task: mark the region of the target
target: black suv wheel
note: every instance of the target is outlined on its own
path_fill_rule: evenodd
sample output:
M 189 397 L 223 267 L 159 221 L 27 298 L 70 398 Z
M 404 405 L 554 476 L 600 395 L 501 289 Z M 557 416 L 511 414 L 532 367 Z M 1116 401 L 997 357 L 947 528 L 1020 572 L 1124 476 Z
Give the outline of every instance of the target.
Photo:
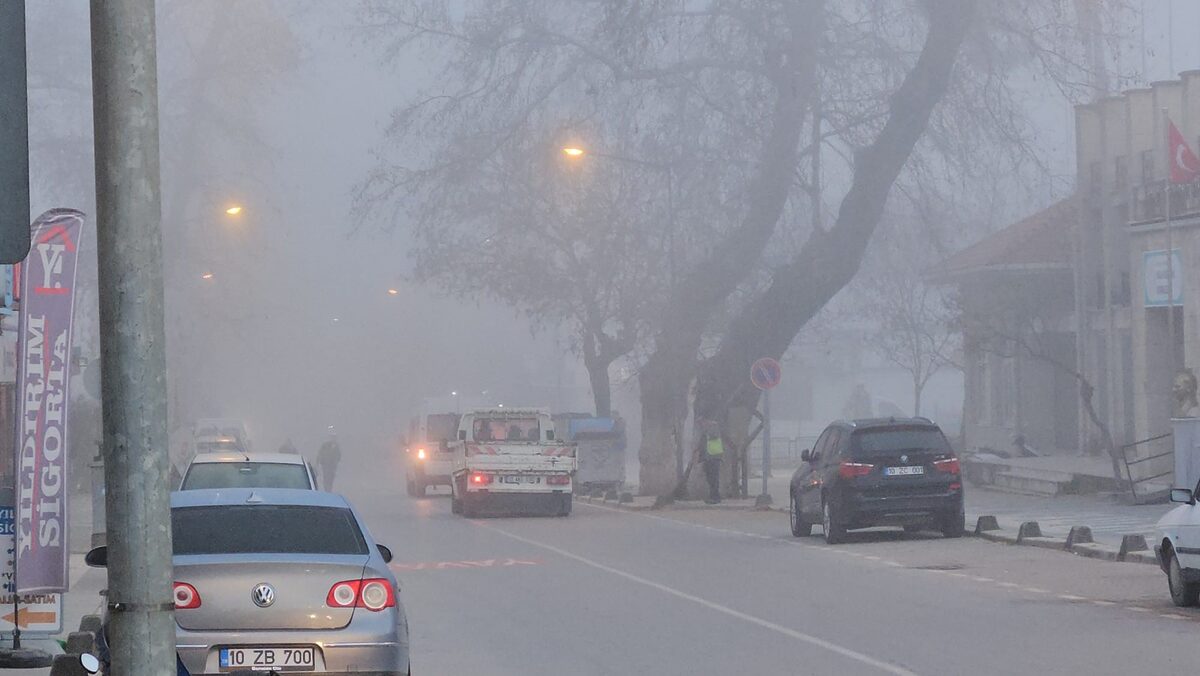
M 790 495 L 789 506 L 789 514 L 792 536 L 799 537 L 811 536 L 813 524 L 806 521 L 797 502 L 796 497 L 794 493 Z
M 963 507 L 960 507 L 943 518 L 940 529 L 944 537 L 949 538 L 959 538 L 963 536 L 965 532 L 965 515 Z
M 829 544 L 839 544 L 845 541 L 846 531 L 844 526 L 836 509 L 830 501 L 823 501 L 822 507 L 824 539 Z

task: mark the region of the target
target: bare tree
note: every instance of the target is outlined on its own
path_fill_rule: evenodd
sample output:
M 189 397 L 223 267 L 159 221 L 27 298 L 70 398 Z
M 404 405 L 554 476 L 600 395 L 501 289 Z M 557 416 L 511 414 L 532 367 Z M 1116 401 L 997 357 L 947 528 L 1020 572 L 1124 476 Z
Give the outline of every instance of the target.
M 362 14 L 366 39 L 386 44 L 385 59 L 418 49 L 443 61 L 435 86 L 395 115 L 378 168 L 360 185 L 359 214 L 382 216 L 389 225 L 409 221 L 419 241 L 451 222 L 463 203 L 496 198 L 505 154 L 555 130 L 607 155 L 623 155 L 669 167 L 681 231 L 666 253 L 675 273 L 650 301 L 641 369 L 642 436 L 640 490 L 665 495 L 675 484 L 674 447 L 688 410 L 690 385 L 697 375 L 696 414 L 723 419 L 731 430 L 745 430 L 756 398 L 742 382 L 754 357 L 780 356 L 803 325 L 854 276 L 892 188 L 905 169 L 934 181 L 977 173 L 982 163 L 969 147 L 1017 147 L 1007 158 L 1028 159 L 1025 128 L 1008 74 L 1021 68 L 1060 75 L 1075 62 L 1047 47 L 1074 28 L 1065 0 L 980 3 L 975 0 L 895 0 L 837 3 L 809 0 L 608 3 L 529 0 L 470 2 L 451 11 L 446 0 L 364 1 Z M 807 226 L 823 187 L 805 159 L 822 146 L 844 156 L 836 167 L 849 183 L 832 225 Z M 638 205 L 626 216 L 659 233 L 663 228 Z M 477 207 L 476 234 L 492 232 L 495 220 Z M 643 206 L 660 182 L 642 181 Z M 418 268 L 429 247 L 417 248 Z

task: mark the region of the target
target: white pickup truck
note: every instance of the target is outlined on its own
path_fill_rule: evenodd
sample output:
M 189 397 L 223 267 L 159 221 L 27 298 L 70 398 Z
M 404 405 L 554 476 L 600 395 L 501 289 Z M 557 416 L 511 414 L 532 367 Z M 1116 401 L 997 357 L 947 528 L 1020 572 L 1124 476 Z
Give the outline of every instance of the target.
M 556 438 L 553 421 L 549 412 L 543 409 L 519 409 L 497 408 L 475 410 L 463 414 L 459 423 L 456 440 L 448 444 L 454 455 L 452 478 L 452 512 L 471 517 L 482 511 L 493 511 L 504 508 L 519 510 L 548 510 L 559 516 L 569 515 L 572 504 L 573 476 L 577 468 L 575 447 Z

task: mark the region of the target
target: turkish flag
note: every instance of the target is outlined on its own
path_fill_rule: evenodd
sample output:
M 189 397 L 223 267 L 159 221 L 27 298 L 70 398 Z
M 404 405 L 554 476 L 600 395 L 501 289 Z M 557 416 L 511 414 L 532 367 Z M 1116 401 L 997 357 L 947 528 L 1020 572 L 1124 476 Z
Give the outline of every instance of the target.
M 1174 123 L 1168 120 L 1168 138 L 1169 150 L 1170 182 L 1174 184 L 1190 183 L 1200 179 L 1200 161 Z

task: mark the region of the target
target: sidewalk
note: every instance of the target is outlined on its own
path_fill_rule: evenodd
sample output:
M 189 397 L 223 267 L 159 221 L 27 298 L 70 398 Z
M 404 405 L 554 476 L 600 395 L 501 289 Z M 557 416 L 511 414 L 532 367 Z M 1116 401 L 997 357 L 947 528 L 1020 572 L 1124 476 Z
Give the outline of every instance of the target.
M 72 554 L 69 564 L 70 591 L 64 595 L 63 606 L 62 633 L 52 636 L 27 634 L 22 636 L 22 646 L 44 650 L 52 654 L 63 653 L 58 640 L 66 641 L 67 635 L 78 629 L 80 620 L 84 615 L 101 613 L 103 600 L 99 592 L 107 587 L 107 578 L 104 570 L 88 568 L 84 562 L 84 555 L 90 547 L 92 528 L 90 494 L 71 494 L 69 505 L 70 516 L 69 533 Z M 44 676 L 50 673 L 50 668 L 37 669 L 0 669 L 0 676 Z M 11 636 L 0 637 L 0 647 L 11 647 Z
M 1089 526 L 1097 543 L 1117 547 L 1125 534 L 1142 534 L 1151 542 L 1156 523 L 1162 515 L 1174 506 L 1169 504 L 1131 505 L 1122 503 L 1118 497 L 1110 494 L 1043 496 L 1020 494 L 967 485 L 965 496 L 968 528 L 972 528 L 978 516 L 994 515 L 1003 529 L 1016 531 L 1022 522 L 1037 521 L 1046 537 L 1065 539 L 1072 526 Z M 750 498 L 725 500 L 719 505 L 709 506 L 698 500 L 681 501 L 678 505 L 690 508 L 715 509 L 746 509 L 754 507 L 755 498 L 761 491 L 761 476 L 752 476 L 748 483 Z M 786 511 L 788 507 L 788 491 L 793 468 L 775 469 L 767 483 L 773 509 Z M 653 498 L 637 497 L 633 508 L 650 508 L 654 502 Z

